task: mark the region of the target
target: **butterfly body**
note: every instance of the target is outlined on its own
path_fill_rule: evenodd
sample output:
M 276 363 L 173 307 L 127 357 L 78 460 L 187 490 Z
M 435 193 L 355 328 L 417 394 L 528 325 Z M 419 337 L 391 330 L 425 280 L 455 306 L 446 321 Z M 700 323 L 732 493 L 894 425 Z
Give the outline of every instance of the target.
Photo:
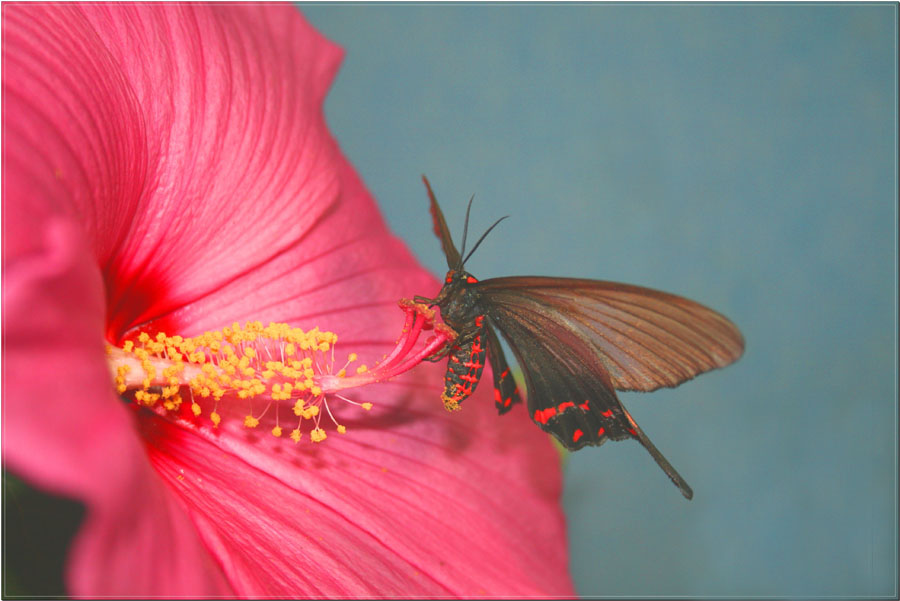
M 478 280 L 466 271 L 449 270 L 441 291 L 436 299 L 421 299 L 440 308 L 443 321 L 457 332 L 457 338 L 449 349 L 448 365 L 444 380 L 445 388 L 441 397 L 447 410 L 458 410 L 460 403 L 473 394 L 480 381 L 489 351 L 496 368 L 500 361 L 505 362 L 495 333 L 486 320 L 486 316 L 479 302 L 479 294 L 476 287 Z M 519 392 L 507 365 L 503 370 L 495 370 L 494 377 L 495 382 L 494 395 L 498 411 L 502 414 L 512 408 L 513 403 L 520 402 Z
M 615 390 L 649 391 L 664 386 L 675 386 L 703 372 L 730 364 L 743 353 L 743 339 L 738 329 L 725 317 L 693 301 L 678 296 L 638 286 L 584 279 L 536 277 L 508 277 L 479 280 L 463 269 L 463 264 L 499 220 L 481 238 L 464 259 L 456 248 L 427 179 L 423 178 L 430 198 L 435 230 L 440 239 L 450 269 L 436 298 L 416 298 L 440 309 L 443 321 L 457 332 L 457 338 L 446 352 L 449 357 L 442 398 L 447 409 L 456 409 L 476 389 L 486 363 L 492 364 L 495 404 L 501 415 L 522 401 L 495 331 L 500 331 L 515 355 L 526 383 L 528 413 L 533 422 L 570 450 L 602 445 L 607 440 L 637 439 L 688 500 L 693 494 L 690 487 L 647 437 L 617 397 Z

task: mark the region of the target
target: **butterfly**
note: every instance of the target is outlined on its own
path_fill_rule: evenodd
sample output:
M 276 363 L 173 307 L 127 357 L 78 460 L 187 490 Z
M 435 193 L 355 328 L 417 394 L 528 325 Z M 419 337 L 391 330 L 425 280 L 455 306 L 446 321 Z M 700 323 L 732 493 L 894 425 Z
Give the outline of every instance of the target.
M 458 334 L 454 341 L 429 359 L 436 361 L 449 356 L 442 397 L 447 410 L 455 410 L 475 391 L 488 361 L 492 367 L 495 405 L 501 416 L 523 401 L 496 332 L 501 334 L 514 354 L 525 382 L 528 414 L 536 425 L 553 436 L 569 451 L 603 444 L 608 440 L 637 439 L 688 500 L 693 496 L 692 489 L 649 439 L 622 404 L 615 391 L 650 391 L 663 387 L 673 387 L 704 372 L 729 365 L 742 355 L 745 341 L 737 327 L 723 315 L 686 298 L 638 286 L 597 280 L 527 276 L 479 280 L 463 268 L 483 240 L 505 217 L 493 223 L 464 257 L 471 199 L 468 204 L 461 252 L 457 250 L 427 177 L 422 176 L 429 198 L 435 233 L 440 240 L 449 270 L 436 298 L 416 297 L 416 301 L 439 307 L 442 320 Z

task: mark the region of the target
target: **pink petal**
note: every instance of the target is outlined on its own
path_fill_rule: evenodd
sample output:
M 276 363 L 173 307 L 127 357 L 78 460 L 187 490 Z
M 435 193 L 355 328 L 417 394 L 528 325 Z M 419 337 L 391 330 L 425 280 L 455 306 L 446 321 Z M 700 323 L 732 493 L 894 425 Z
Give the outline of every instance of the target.
M 99 272 L 78 228 L 64 218 L 52 217 L 33 235 L 30 252 L 5 263 L 3 299 L 5 350 L 3 444 L 4 464 L 49 490 L 85 501 L 88 516 L 76 542 L 75 562 L 69 566 L 71 589 L 75 595 L 123 595 L 137 590 L 149 595 L 179 590 L 186 594 L 227 594 L 230 590 L 177 501 L 151 468 L 134 425 L 133 415 L 110 389 L 110 376 L 102 348 L 103 307 Z M 164 564 L 166 577 L 158 577 Z
M 388 407 L 352 424 L 344 437 L 332 432 L 325 443 L 292 445 L 255 431 L 220 437 L 217 442 L 227 452 L 159 418 L 149 424 L 152 462 L 182 493 L 207 544 L 225 559 L 223 567 L 236 589 L 251 596 L 527 596 L 574 595 L 568 576 L 564 522 L 559 502 L 560 484 L 558 459 L 545 436 L 527 423 L 520 411 L 516 418 L 499 420 L 484 393 L 460 414 L 452 415 L 423 406 Z M 436 395 L 431 406 L 441 405 Z
M 231 587 L 241 595 L 356 594 L 499 595 L 572 594 L 559 501 L 559 465 L 550 441 L 520 414 L 497 420 L 485 386 L 461 414 L 447 415 L 439 403 L 440 368 L 432 365 L 398 381 L 361 390 L 357 400 L 377 401 L 376 411 L 360 416 L 347 406 L 336 411 L 352 432 L 319 445 L 296 445 L 239 427 L 243 407 L 226 407 L 233 418 L 219 430 L 174 425 L 143 411 L 136 422 L 149 445 L 141 451 L 130 414 L 110 390 L 99 334 L 116 340 L 137 326 L 188 335 L 243 319 L 276 320 L 337 330 L 343 351 L 357 351 L 370 363 L 388 351 L 403 319 L 395 304 L 398 297 L 435 292 L 436 283 L 385 228 L 372 200 L 327 133 L 320 105 L 341 54 L 286 6 L 122 5 L 5 5 L 4 12 L 4 180 L 8 197 L 4 236 L 4 332 L 9 331 L 7 359 L 20 377 L 6 382 L 4 452 L 11 467 L 48 487 L 86 500 L 91 512 L 69 565 L 75 594 L 220 594 Z M 57 380 L 33 402 L 33 380 L 49 359 Z

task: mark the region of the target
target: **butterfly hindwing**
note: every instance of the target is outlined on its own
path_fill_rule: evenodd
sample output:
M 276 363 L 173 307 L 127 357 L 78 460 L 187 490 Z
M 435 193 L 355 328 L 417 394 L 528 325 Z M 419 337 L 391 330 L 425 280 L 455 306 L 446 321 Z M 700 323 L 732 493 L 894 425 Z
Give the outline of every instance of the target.
M 609 439 L 618 440 L 633 438 L 639 441 L 687 498 L 691 498 L 693 493 L 689 486 L 642 431 L 618 399 L 608 372 L 593 345 L 562 315 L 517 304 L 514 311 L 502 303 L 490 303 L 486 304 L 490 318 L 510 345 L 522 370 L 527 390 L 527 404 L 530 417 L 542 429 L 551 433 L 569 450 L 577 450 L 587 445 L 599 446 Z
M 513 375 L 506 360 L 501 344 L 492 326 L 488 323 L 484 327 L 487 352 L 493 374 L 495 404 L 499 414 L 502 415 L 511 410 L 514 405 L 521 403 L 521 397 Z

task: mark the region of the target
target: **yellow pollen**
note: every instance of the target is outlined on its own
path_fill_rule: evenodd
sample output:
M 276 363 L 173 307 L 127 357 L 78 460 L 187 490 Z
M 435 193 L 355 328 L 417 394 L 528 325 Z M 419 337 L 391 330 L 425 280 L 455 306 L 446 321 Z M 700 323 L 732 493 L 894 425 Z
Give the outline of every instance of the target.
M 338 335 L 316 328 L 307 331 L 284 324 L 270 323 L 266 326 L 256 320 L 242 324 L 236 322 L 218 331 L 210 331 L 194 337 L 171 336 L 163 332 L 138 332 L 119 346 L 107 345 L 106 350 L 113 385 L 118 393 L 162 416 L 171 411 L 173 418 L 199 420 L 208 417 L 213 427 L 218 428 L 223 419 L 217 409 L 220 403 L 228 403 L 238 399 L 252 407 L 261 401 L 268 404 L 266 411 L 275 411 L 275 425 L 289 408 L 301 421 L 294 430 L 287 430 L 276 424 L 270 431 L 275 438 L 288 437 L 296 443 L 301 439 L 302 420 L 311 420 L 310 439 L 315 442 L 323 441 L 328 437 L 320 422 L 321 415 L 327 415 L 339 434 L 347 433 L 346 426 L 337 422 L 327 403 L 333 402 L 332 394 L 351 404 L 370 410 L 372 403 L 359 403 L 343 397 L 336 392 L 378 380 L 385 368 L 376 363 L 371 372 L 366 365 L 354 366 L 356 376 L 349 376 L 349 365 L 359 360 L 357 353 L 348 353 L 346 365 L 334 364 Z M 242 423 L 247 428 L 258 428 L 262 415 L 247 414 Z M 416 308 L 418 317 L 425 314 Z

